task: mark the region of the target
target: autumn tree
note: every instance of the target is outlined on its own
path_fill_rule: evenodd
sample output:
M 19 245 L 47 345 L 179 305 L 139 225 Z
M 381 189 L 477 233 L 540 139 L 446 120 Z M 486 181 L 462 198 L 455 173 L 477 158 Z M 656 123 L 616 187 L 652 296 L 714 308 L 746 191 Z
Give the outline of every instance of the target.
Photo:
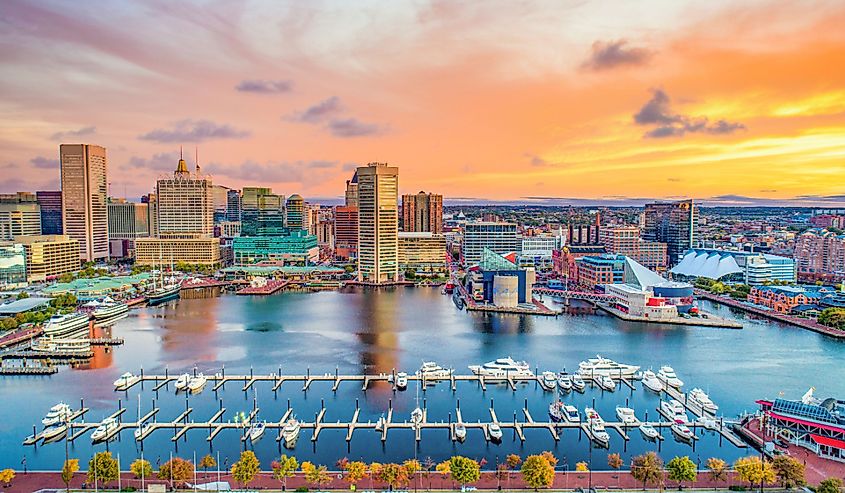
M 198 465 L 203 471 L 207 473 L 208 469 L 216 467 L 217 464 L 215 458 L 211 454 L 207 454 L 202 457 Z
M 287 457 L 286 455 L 282 455 L 278 461 L 273 461 L 271 464 L 272 474 L 273 478 L 283 483 L 283 490 L 286 490 L 286 481 L 288 477 L 292 477 L 297 469 L 299 468 L 299 463 L 295 457 Z
M 576 465 L 575 471 L 578 472 L 588 472 L 589 468 L 587 462 L 581 461 L 582 462 L 577 462 Z
M 130 470 L 135 478 L 149 478 L 153 473 L 151 465 L 149 461 L 141 459 L 137 459 L 130 464 Z
M 778 481 L 787 489 L 798 486 L 802 486 L 806 483 L 805 478 L 805 467 L 803 463 L 792 457 L 787 455 L 780 455 L 773 458 L 772 465 Z
M 843 481 L 838 478 L 832 477 L 824 480 L 820 482 L 818 486 L 815 490 L 816 493 L 840 493 L 841 489 L 843 485 Z
M 707 467 L 709 471 L 708 473 L 710 478 L 713 482 L 727 481 L 728 477 L 728 466 L 727 462 L 719 458 L 712 457 L 707 460 Z
M 119 473 L 117 460 L 113 458 L 109 451 L 96 453 L 89 462 L 88 471 L 88 482 L 91 483 L 97 482 L 102 485 L 115 480 L 118 478 Z
M 8 487 L 16 475 L 13 469 L 8 468 L 6 469 L 0 470 L 0 483 L 4 484 Z
M 64 461 L 63 467 L 61 473 L 61 477 L 64 482 L 66 486 L 66 491 L 69 490 L 69 484 L 72 480 L 73 476 L 79 469 L 79 463 L 78 459 L 68 459 Z
M 452 479 L 463 486 L 478 481 L 480 477 L 480 466 L 478 462 L 469 458 L 461 456 L 454 456 L 449 461 L 450 465 L 449 468 Z
M 158 478 L 160 479 L 169 480 L 175 483 L 183 483 L 192 479 L 194 474 L 194 465 L 192 462 L 182 458 L 174 457 L 161 465 L 158 472 Z
M 776 480 L 776 475 L 771 463 L 762 460 L 757 456 L 749 456 L 735 460 L 734 467 L 740 480 L 748 481 L 752 487 L 756 484 L 772 483 Z
M 317 466 L 310 462 L 306 461 L 301 464 L 301 469 L 304 473 L 305 479 L 310 485 L 321 487 L 331 482 L 331 478 L 328 473 L 326 466 L 323 465 Z
M 408 484 L 408 477 L 407 470 L 401 465 L 393 463 L 388 463 L 382 465 L 378 478 L 380 480 L 386 484 L 392 489 Z
M 668 479 L 678 482 L 680 488 L 682 488 L 684 482 L 694 482 L 697 477 L 697 473 L 696 464 L 687 456 L 676 456 L 665 465 L 668 472 Z
M 239 460 L 232 465 L 231 473 L 234 480 L 246 487 L 254 480 L 260 468 L 260 463 L 253 451 L 248 450 L 241 453 Z
M 643 483 L 643 488 L 645 491 L 647 484 L 662 485 L 663 479 L 663 461 L 655 452 L 651 451 L 644 454 L 633 457 L 630 465 L 631 474 L 635 479 Z
M 528 456 L 523 463 L 520 471 L 524 482 L 529 486 L 536 490 L 541 487 L 545 488 L 551 486 L 554 480 L 554 467 L 544 454 Z
M 414 479 L 423 468 L 422 464 L 416 459 L 409 459 L 403 462 L 402 466 L 405 470 L 405 472 L 409 479 L 409 481 L 413 481 Z
M 361 461 L 351 461 L 346 463 L 345 472 L 345 477 L 346 481 L 353 485 L 366 478 L 368 474 L 367 464 Z
M 616 470 L 620 469 L 624 464 L 624 462 L 619 453 L 612 453 L 607 455 L 607 460 L 608 466 Z

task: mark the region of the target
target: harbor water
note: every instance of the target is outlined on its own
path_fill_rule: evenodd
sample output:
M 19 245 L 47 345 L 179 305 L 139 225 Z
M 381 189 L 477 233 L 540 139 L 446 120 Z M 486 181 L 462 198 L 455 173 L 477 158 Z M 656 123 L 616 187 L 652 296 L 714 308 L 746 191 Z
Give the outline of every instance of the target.
M 647 369 L 672 364 L 688 390 L 698 386 L 708 392 L 727 418 L 755 409 L 755 399 L 781 395 L 797 399 L 812 385 L 818 396 L 845 396 L 841 362 L 845 359 L 845 343 L 800 329 L 747 316 L 723 307 L 705 304 L 706 309 L 743 323 L 743 330 L 686 327 L 624 322 L 606 314 L 541 317 L 464 312 L 435 288 L 402 287 L 378 290 L 358 288 L 339 292 L 285 293 L 264 297 L 232 296 L 183 300 L 132 311 L 113 328 L 113 336 L 125 338 L 125 346 L 98 349 L 90 364 L 62 370 L 51 377 L 0 377 L 0 468 L 20 467 L 24 458 L 29 469 L 60 469 L 65 456 L 64 442 L 28 448 L 20 444 L 51 406 L 61 399 L 76 409 L 84 400 L 86 422 L 98 421 L 125 406 L 122 421 L 136 421 L 140 399 L 141 415 L 159 406 L 158 421 L 171 421 L 189 407 L 191 420 L 204 421 L 225 406 L 224 422 L 258 407 L 258 419 L 276 423 L 290 405 L 299 419 L 310 423 L 325 405 L 324 422 L 350 421 L 358 402 L 361 422 L 376 421 L 393 405 L 393 422 L 407 421 L 417 401 L 416 382 L 403 392 L 394 392 L 388 383 L 374 383 L 364 392 L 360 382 L 344 382 L 332 393 L 332 382 L 314 382 L 306 393 L 301 382 L 286 382 L 274 393 L 270 382 L 258 382 L 244 393 L 241 382 L 231 382 L 215 393 L 212 382 L 198 395 L 175 394 L 172 383 L 155 393 L 151 381 L 116 393 L 112 381 L 125 372 L 174 375 L 194 368 L 210 375 L 225 369 L 226 375 L 282 373 L 289 374 L 355 374 L 406 371 L 411 375 L 423 361 L 432 360 L 460 375 L 469 373 L 467 366 L 506 356 L 528 361 L 537 370 L 575 371 L 579 362 L 597 354 Z M 373 430 L 357 430 L 348 444 L 345 430 L 323 430 L 316 442 L 311 442 L 311 430 L 304 429 L 293 452 L 282 449 L 272 428 L 255 444 L 242 444 L 240 430 L 224 430 L 210 443 L 207 430 L 193 430 L 174 443 L 172 430 L 156 430 L 143 443 L 144 457 L 154 463 L 167 461 L 171 453 L 185 458 L 219 453 L 222 465 L 232 463 L 244 447 L 254 449 L 265 468 L 283 452 L 330 467 L 340 458 L 387 462 L 410 458 L 442 460 L 458 453 L 494 464 L 512 452 L 523 456 L 549 449 L 561 459 L 559 465 L 573 470 L 577 461 L 590 461 L 594 469 L 607 469 L 607 452 L 619 452 L 628 464 L 632 455 L 655 449 L 666 459 L 687 454 L 695 461 L 717 456 L 729 461 L 754 451 L 734 447 L 717 435 L 699 429 L 695 446 L 676 442 L 667 428 L 661 444 L 645 441 L 634 428 L 627 442 L 612 429 L 610 450 L 592 448 L 586 436 L 575 429 L 563 430 L 557 443 L 545 429 L 526 429 L 524 443 L 507 428 L 501 444 L 487 443 L 481 431 L 469 429 L 465 443 L 452 443 L 447 430 L 424 430 L 418 444 L 412 430 L 390 430 L 386 443 Z M 523 421 L 525 403 L 535 421 L 548 421 L 547 409 L 556 394 L 545 392 L 534 383 L 518 385 L 515 391 L 504 385 L 488 385 L 484 392 L 477 383 L 459 382 L 454 393 L 446 381 L 418 393 L 420 406 L 426 405 L 429 421 L 453 421 L 459 400 L 464 422 L 489 422 L 491 401 L 500 422 Z M 594 404 L 606 421 L 616 421 L 615 406 L 629 404 L 641 419 L 658 420 L 659 397 L 636 383 L 633 391 L 622 385 L 612 394 L 595 388 L 561 397 L 581 410 Z M 127 429 L 110 443 L 91 445 L 90 433 L 69 444 L 71 456 L 86 462 L 93 452 L 107 449 L 120 456 L 125 469 L 143 450 Z

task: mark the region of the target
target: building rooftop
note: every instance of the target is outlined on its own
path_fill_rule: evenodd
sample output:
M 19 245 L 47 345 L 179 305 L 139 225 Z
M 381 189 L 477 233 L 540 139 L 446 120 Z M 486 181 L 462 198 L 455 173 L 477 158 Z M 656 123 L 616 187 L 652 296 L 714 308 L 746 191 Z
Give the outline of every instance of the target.
M 0 304 L 0 316 L 9 316 L 14 315 L 43 307 L 49 304 L 51 298 L 33 297 L 23 299 L 14 301 L 8 303 Z

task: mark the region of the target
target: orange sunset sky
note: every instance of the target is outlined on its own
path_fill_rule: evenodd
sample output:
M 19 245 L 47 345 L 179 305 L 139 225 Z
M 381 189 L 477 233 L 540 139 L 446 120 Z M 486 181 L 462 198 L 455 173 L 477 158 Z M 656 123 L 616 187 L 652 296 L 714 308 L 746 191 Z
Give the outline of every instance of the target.
M 399 166 L 402 192 L 435 191 L 452 200 L 563 203 L 584 199 L 635 203 L 650 198 L 694 197 L 711 204 L 755 204 L 842 205 L 845 195 L 845 2 L 681 1 L 354 1 L 174 2 L 162 0 L 61 2 L 4 0 L 0 9 L 0 191 L 58 189 L 58 143 L 89 142 L 108 148 L 111 195 L 137 197 L 152 190 L 156 176 L 174 169 L 182 145 L 191 164 L 196 146 L 203 171 L 225 186 L 270 185 L 276 192 L 327 201 L 339 198 L 354 166 L 375 160 Z

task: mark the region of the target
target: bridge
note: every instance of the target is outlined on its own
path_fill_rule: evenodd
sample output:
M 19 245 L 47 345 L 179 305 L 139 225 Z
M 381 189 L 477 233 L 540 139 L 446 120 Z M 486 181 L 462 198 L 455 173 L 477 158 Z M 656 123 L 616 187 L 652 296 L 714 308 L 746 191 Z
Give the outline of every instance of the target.
M 568 299 L 584 300 L 593 302 L 610 301 L 615 298 L 611 295 L 595 293 L 575 291 L 542 287 L 535 287 L 532 291 L 536 294 L 546 295 Z

